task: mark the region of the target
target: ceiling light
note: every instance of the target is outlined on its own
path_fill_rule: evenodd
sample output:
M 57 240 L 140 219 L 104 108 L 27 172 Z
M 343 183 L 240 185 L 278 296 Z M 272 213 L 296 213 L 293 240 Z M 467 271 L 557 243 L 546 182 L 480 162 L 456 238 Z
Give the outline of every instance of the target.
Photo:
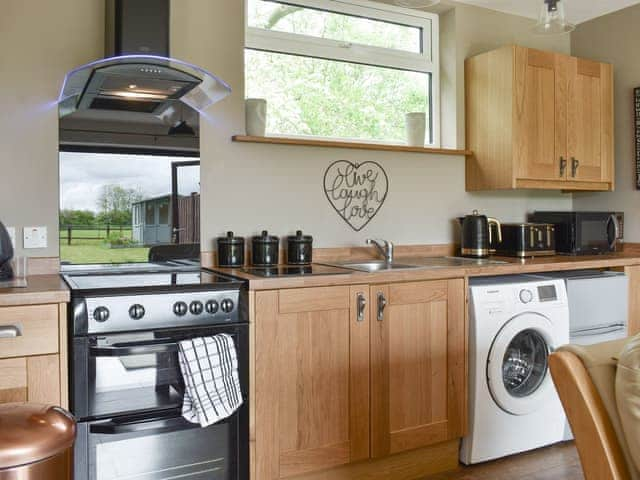
M 564 6 L 564 0 L 543 0 L 541 11 L 538 22 L 533 29 L 534 33 L 551 35 L 556 34 L 569 33 L 575 29 L 575 25 L 568 22 L 567 23 Z
M 394 4 L 404 7 L 417 9 L 430 7 L 440 3 L 440 0 L 394 0 Z
M 106 96 L 112 96 L 125 98 L 135 100 L 165 100 L 169 97 L 167 94 L 147 92 L 141 91 L 128 91 L 106 90 L 101 90 L 99 94 Z

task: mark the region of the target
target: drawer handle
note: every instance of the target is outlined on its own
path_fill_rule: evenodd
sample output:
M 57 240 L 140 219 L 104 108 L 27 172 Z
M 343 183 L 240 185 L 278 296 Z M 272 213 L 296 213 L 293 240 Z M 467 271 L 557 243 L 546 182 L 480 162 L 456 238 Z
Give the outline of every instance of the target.
M 0 326 L 0 338 L 14 338 L 22 336 L 22 333 L 18 326 L 12 325 L 7 325 L 3 326 Z

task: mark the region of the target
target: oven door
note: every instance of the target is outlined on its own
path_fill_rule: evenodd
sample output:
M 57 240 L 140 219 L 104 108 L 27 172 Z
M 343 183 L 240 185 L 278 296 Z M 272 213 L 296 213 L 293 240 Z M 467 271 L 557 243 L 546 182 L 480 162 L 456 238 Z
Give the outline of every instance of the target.
M 615 214 L 604 212 L 578 212 L 576 215 L 576 242 L 577 252 L 584 255 L 604 253 L 615 250 L 618 233 L 618 222 Z
M 234 415 L 228 419 L 206 428 L 188 422 L 179 416 L 179 412 L 173 411 L 158 415 L 134 416 L 90 422 L 81 422 L 78 426 L 78 434 L 75 451 L 76 461 L 75 478 L 90 480 L 165 480 L 170 479 L 193 480 L 235 480 L 246 477 L 239 475 L 238 436 L 238 415 Z
M 99 335 L 93 335 L 74 339 L 74 354 L 73 399 L 72 412 L 80 419 L 95 419 L 182 407 L 184 384 L 178 363 L 178 344 L 180 340 L 223 333 L 231 335 L 234 339 L 238 357 L 240 381 L 244 398 L 247 399 L 248 352 L 248 325 L 238 324 L 214 327 Z

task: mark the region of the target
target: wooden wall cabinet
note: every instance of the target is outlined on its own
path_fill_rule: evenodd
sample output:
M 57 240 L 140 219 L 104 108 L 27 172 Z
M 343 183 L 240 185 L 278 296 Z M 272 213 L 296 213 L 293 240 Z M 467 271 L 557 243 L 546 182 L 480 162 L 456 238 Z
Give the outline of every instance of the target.
M 464 279 L 373 286 L 363 285 L 310 288 L 256 292 L 254 302 L 255 354 L 253 370 L 255 412 L 252 429 L 252 467 L 255 479 L 268 480 L 300 476 L 367 459 L 379 458 L 464 436 L 466 421 L 466 381 L 465 298 Z
M 613 88 L 613 69 L 611 65 L 550 52 L 546 52 L 517 46 L 508 46 L 467 59 L 465 63 L 467 148 L 475 153 L 466 160 L 466 187 L 468 191 L 507 189 L 545 189 L 606 191 L 614 189 Z
M 49 304 L 43 305 L 0 307 L 0 403 L 29 401 L 30 402 L 59 405 L 68 408 L 68 398 L 66 329 L 66 304 Z

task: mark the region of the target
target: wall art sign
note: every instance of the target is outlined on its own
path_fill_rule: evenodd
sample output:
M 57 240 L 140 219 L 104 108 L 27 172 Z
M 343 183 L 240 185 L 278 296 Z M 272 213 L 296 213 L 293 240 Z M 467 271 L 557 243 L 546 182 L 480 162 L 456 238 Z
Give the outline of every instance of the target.
M 635 122 L 635 144 L 636 152 L 635 150 L 636 160 L 636 189 L 640 190 L 640 87 L 634 89 L 634 100 Z
M 338 160 L 329 166 L 324 175 L 324 188 L 325 194 L 331 205 L 345 222 L 356 231 L 362 230 L 376 215 L 384 203 L 388 193 L 389 183 L 388 176 L 380 164 L 370 161 L 359 163 L 343 160 Z

